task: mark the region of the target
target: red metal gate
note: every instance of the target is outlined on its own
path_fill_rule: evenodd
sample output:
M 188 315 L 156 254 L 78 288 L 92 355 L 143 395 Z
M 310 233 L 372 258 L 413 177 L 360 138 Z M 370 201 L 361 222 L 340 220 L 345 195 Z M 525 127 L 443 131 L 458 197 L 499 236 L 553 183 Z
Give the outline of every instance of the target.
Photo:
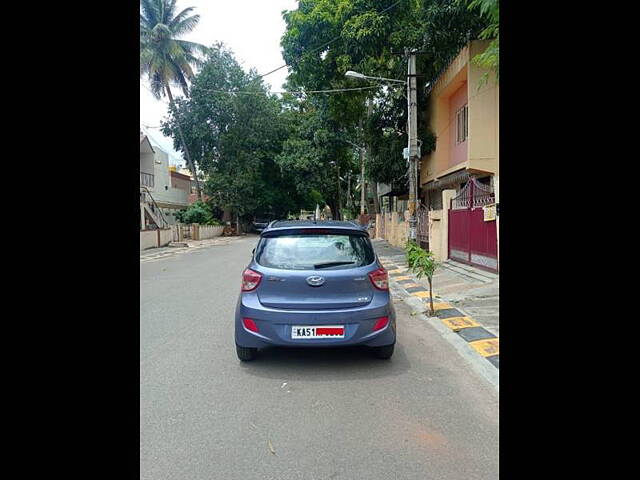
M 484 221 L 484 207 L 495 203 L 495 197 L 489 186 L 480 183 L 473 177 L 462 189 L 458 196 L 452 199 L 449 212 L 448 243 L 448 258 L 491 271 L 498 272 L 496 220 Z

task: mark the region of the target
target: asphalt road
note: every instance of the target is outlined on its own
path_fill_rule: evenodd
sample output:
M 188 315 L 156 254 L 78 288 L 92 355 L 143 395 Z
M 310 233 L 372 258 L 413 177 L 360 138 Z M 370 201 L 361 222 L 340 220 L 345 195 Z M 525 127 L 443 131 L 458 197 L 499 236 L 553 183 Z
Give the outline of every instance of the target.
M 249 260 L 257 237 L 246 237 L 230 243 L 141 263 L 140 272 L 140 478 L 157 480 L 238 479 L 331 479 L 420 479 L 449 480 L 498 479 L 498 397 L 496 391 L 470 369 L 455 351 L 432 327 L 409 315 L 410 310 L 399 298 L 395 301 L 398 317 L 398 343 L 391 361 L 377 360 L 361 349 L 335 350 L 265 349 L 255 362 L 241 363 L 236 357 L 233 333 L 233 318 L 242 272 Z

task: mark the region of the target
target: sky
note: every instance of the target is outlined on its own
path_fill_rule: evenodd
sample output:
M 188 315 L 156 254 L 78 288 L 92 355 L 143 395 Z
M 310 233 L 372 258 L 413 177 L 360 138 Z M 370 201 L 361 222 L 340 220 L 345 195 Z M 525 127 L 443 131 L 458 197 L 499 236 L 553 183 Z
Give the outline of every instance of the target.
M 281 15 L 282 10 L 293 10 L 297 8 L 297 0 L 177 0 L 177 12 L 189 7 L 196 7 L 192 14 L 200 14 L 200 22 L 193 32 L 180 38 L 209 46 L 218 41 L 224 42 L 233 52 L 236 58 L 247 72 L 252 66 L 260 73 L 266 73 L 284 64 L 280 46 L 280 39 L 285 30 L 285 23 Z M 163 136 L 158 128 L 145 128 L 159 126 L 161 120 L 167 115 L 168 107 L 167 101 L 155 100 L 149 91 L 146 80 L 140 79 L 140 123 L 143 131 L 147 133 L 153 143 L 169 153 L 172 164 L 181 163 L 182 156 L 173 149 L 173 139 Z M 270 85 L 272 90 L 279 91 L 286 78 L 288 68 L 284 68 L 263 78 Z M 172 90 L 175 96 L 179 96 L 177 88 Z

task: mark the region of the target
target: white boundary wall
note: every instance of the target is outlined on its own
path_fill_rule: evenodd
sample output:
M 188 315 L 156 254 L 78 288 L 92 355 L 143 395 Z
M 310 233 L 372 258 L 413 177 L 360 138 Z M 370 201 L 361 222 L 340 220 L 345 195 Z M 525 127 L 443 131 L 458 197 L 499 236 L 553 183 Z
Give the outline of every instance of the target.
M 144 230 L 140 231 L 140 251 L 145 250 L 150 248 L 154 248 L 168 245 L 173 239 L 173 233 L 171 229 L 162 229 L 160 230 Z

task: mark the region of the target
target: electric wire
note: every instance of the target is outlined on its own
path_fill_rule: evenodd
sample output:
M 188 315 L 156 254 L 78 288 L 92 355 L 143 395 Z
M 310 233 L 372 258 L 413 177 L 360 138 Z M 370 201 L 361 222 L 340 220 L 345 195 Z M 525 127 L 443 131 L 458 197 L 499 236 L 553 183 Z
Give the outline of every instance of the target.
M 314 53 L 322 49 L 328 45 L 338 40 L 342 39 L 341 35 L 336 37 L 313 49 L 303 53 L 303 54 L 309 54 Z M 269 72 L 258 76 L 258 78 L 262 78 L 275 72 L 290 65 L 286 63 L 280 66 Z M 382 14 L 390 10 L 403 1 L 399 0 L 383 10 L 377 13 Z M 299 62 L 301 56 L 294 60 Z

